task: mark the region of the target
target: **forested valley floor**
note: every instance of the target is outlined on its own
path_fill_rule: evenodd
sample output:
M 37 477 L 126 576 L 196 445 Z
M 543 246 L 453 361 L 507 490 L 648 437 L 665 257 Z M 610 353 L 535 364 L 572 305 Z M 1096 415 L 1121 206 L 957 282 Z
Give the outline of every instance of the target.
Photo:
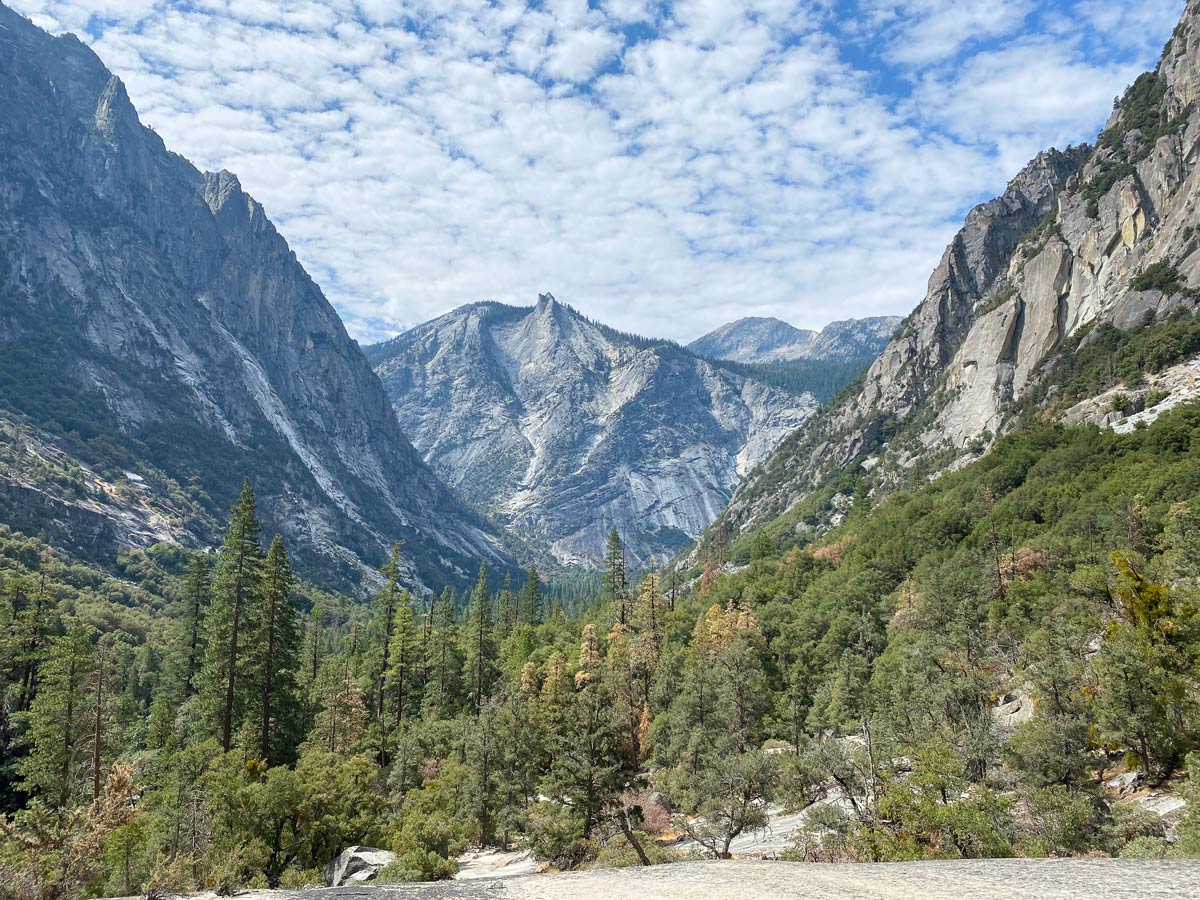
M 397 858 L 379 874 L 382 882 L 448 879 L 466 847 L 525 846 L 550 869 L 657 864 L 682 857 L 721 857 L 773 816 L 808 809 L 782 858 L 861 861 L 1096 855 L 1159 859 L 1200 855 L 1200 738 L 1200 406 L 1187 405 L 1125 435 L 1093 426 L 1033 425 L 1001 440 L 985 458 L 909 492 L 857 498 L 830 533 L 759 529 L 691 571 L 626 572 L 619 534 L 612 534 L 600 591 L 586 603 L 548 603 L 536 570 L 520 584 L 495 583 L 483 567 L 470 594 L 413 595 L 401 582 L 398 544 L 369 605 L 295 579 L 283 541 L 260 533 L 252 485 L 245 485 L 219 549 L 194 554 L 171 544 L 123 555 L 111 573 L 79 563 L 36 540 L 5 529 L 0 542 L 0 689 L 3 693 L 0 882 L 7 897 L 48 898 L 323 884 L 323 866 L 349 844 L 389 848 Z M 1140 790 L 1187 801 L 1181 812 L 1165 819 L 1133 798 Z

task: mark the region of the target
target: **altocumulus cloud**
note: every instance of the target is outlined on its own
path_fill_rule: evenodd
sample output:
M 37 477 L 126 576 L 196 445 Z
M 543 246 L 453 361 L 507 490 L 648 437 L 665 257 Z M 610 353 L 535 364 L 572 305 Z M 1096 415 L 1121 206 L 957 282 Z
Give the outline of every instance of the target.
M 473 2 L 458 0 L 279 2 L 260 0 L 63 0 L 13 0 L 13 6 L 50 30 L 77 32 L 124 79 L 144 121 L 203 169 L 230 168 L 264 204 L 360 340 L 375 340 L 474 299 L 529 303 L 543 289 L 622 329 L 686 340 L 741 315 L 774 315 L 812 327 L 838 317 L 907 312 L 923 294 L 925 279 L 967 207 L 1002 190 L 1006 179 L 1041 148 L 1093 139 L 1125 84 L 1154 62 L 1182 6 L 1181 0 L 859 0 L 855 2 L 760 0 Z

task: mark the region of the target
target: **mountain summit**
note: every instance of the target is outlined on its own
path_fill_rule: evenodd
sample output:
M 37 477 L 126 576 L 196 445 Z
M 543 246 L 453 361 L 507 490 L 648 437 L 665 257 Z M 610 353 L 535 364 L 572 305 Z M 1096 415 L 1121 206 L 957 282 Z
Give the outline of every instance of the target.
M 774 317 L 746 317 L 720 327 L 689 344 L 688 348 L 698 355 L 712 359 L 723 359 L 743 363 L 766 363 L 799 360 L 844 360 L 877 356 L 902 320 L 897 315 L 832 322 L 819 332 L 797 328 Z
M 530 309 L 485 302 L 464 306 L 367 351 L 391 399 L 400 423 L 429 463 L 462 496 L 526 538 L 544 543 L 559 563 L 599 564 L 608 530 L 616 525 L 636 563 L 679 552 L 722 511 L 739 479 L 817 408 L 812 396 L 794 397 L 701 359 L 677 345 L 623 334 L 591 321 L 546 293 Z
M 495 533 L 439 483 L 402 434 L 376 376 L 328 302 L 258 204 L 229 172 L 201 173 L 141 124 L 121 82 L 75 36 L 52 37 L 4 6 L 0 8 L 0 413 L 17 419 L 27 451 L 85 476 L 67 486 L 15 469 L 0 480 L 13 520 L 37 529 L 91 530 L 107 538 L 90 542 L 111 552 L 121 545 L 185 536 L 207 542 L 247 475 L 256 489 L 267 527 L 283 533 L 297 549 L 303 569 L 335 572 L 345 584 L 380 566 L 393 541 L 403 538 L 415 572 L 435 583 L 474 571 L 479 560 L 506 563 Z

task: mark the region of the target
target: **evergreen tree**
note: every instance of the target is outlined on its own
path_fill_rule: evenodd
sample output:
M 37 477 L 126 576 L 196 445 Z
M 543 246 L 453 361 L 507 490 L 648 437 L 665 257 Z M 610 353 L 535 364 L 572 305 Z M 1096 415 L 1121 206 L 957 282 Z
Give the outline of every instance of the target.
M 403 541 L 393 542 L 390 558 L 381 570 L 386 584 L 376 597 L 376 601 L 382 621 L 381 628 L 381 661 L 377 679 L 377 689 L 375 709 L 376 717 L 382 722 L 385 716 L 385 705 L 386 683 L 389 670 L 389 657 L 399 595 L 400 551 Z
M 92 630 L 75 619 L 67 624 L 66 633 L 51 641 L 45 662 L 40 666 L 37 690 L 28 713 L 28 725 L 26 731 L 27 754 L 20 764 L 23 790 L 39 793 L 63 809 L 82 797 L 90 758 L 85 749 L 91 723 L 87 715 L 88 689 L 94 673 L 96 652 Z
M 197 552 L 190 557 L 188 573 L 184 588 L 184 612 L 181 622 L 185 658 L 184 673 L 184 698 L 191 697 L 195 690 L 195 683 L 204 655 L 204 625 L 211 598 L 211 573 L 207 553 Z
M 255 625 L 254 644 L 256 655 L 254 662 L 260 687 L 259 753 L 262 760 L 271 765 L 291 761 L 300 738 L 300 721 L 301 709 L 297 680 L 301 649 L 298 615 L 291 596 L 294 582 L 281 536 L 275 535 L 262 568 L 260 619 Z
M 536 626 L 541 624 L 543 620 L 543 615 L 540 580 L 540 576 L 535 566 L 530 566 L 527 572 L 519 603 L 519 620 L 523 623 Z
M 464 670 L 469 682 L 469 699 L 474 710 L 478 712 L 489 695 L 495 674 L 496 649 L 493 632 L 491 600 L 488 588 L 486 564 L 481 564 L 476 584 L 464 620 Z
M 223 749 L 230 750 L 234 733 L 246 716 L 252 714 L 256 697 L 252 681 L 245 677 L 247 650 L 248 625 L 260 617 L 262 550 L 259 542 L 260 526 L 257 518 L 254 495 L 248 479 L 244 483 L 239 499 L 232 509 L 230 521 L 218 558 L 213 579 L 213 597 L 205 629 L 205 653 L 201 676 L 201 691 L 205 708 Z
M 618 624 L 627 625 L 628 612 L 627 608 L 628 596 L 626 577 L 626 566 L 623 545 L 615 524 L 608 535 L 604 560 L 603 586 L 606 600 L 612 605 Z
M 500 641 L 507 638 L 520 620 L 519 599 L 512 589 L 511 582 L 511 575 L 506 572 L 503 586 L 497 598 L 497 630 Z
M 110 745 L 116 711 L 121 699 L 116 693 L 118 686 L 116 675 L 119 670 L 119 659 L 114 647 L 116 642 L 112 632 L 98 638 L 84 686 L 84 714 L 86 726 L 81 745 L 87 756 L 90 787 L 90 800 L 94 803 L 99 800 L 102 785 L 106 779 L 108 763 L 113 751 Z
M 397 599 L 389 651 L 389 668 L 386 679 L 386 687 L 392 699 L 391 727 L 397 728 L 419 708 L 421 664 L 419 651 L 421 639 L 414 620 L 411 597 L 407 590 L 402 590 Z
M 426 688 L 424 702 L 431 715 L 440 718 L 449 717 L 459 704 L 462 665 L 459 646 L 456 637 L 457 631 L 455 618 L 453 594 L 447 587 L 433 606 L 431 632 L 427 643 L 426 666 L 429 672 Z
M 20 669 L 20 686 L 15 708 L 18 712 L 29 709 L 35 692 L 37 671 L 41 661 L 47 636 L 50 632 L 49 612 L 50 600 L 47 589 L 48 574 L 46 570 L 47 559 L 42 558 L 36 586 L 30 589 L 21 581 L 13 587 L 12 600 L 18 634 L 16 638 L 16 660 Z M 29 602 L 23 602 L 27 595 L 31 595 Z

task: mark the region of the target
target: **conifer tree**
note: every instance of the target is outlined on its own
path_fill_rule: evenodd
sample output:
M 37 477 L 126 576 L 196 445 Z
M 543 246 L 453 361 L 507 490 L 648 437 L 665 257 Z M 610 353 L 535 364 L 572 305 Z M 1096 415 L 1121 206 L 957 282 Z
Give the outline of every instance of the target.
M 539 572 L 535 566 L 530 566 L 527 572 L 519 603 L 519 618 L 520 622 L 531 625 L 540 625 L 543 620 L 543 614 Z
M 21 670 L 20 685 L 16 708 L 19 712 L 30 708 L 36 685 L 38 668 L 42 658 L 48 630 L 48 614 L 50 603 L 47 591 L 47 573 L 43 564 L 36 587 L 29 591 L 20 581 L 14 589 L 12 599 L 18 633 L 16 658 Z M 31 594 L 27 607 L 22 611 L 22 601 L 27 594 Z
M 320 706 L 310 738 L 316 746 L 331 753 L 351 754 L 359 751 L 366 730 L 367 710 L 362 690 L 350 667 L 348 657 L 327 659 L 318 676 L 317 690 Z
M 478 714 L 490 691 L 495 672 L 496 653 L 492 621 L 491 598 L 488 588 L 486 564 L 481 564 L 478 577 L 464 621 L 465 672 L 468 679 L 471 704 Z
M 191 697 L 195 690 L 195 683 L 204 655 L 204 625 L 211 597 L 211 574 L 207 553 L 197 552 L 191 555 L 184 591 L 184 614 L 181 621 L 183 635 L 185 659 L 184 674 L 184 698 Z
M 279 535 L 275 535 L 263 565 L 261 615 L 254 637 L 256 655 L 255 666 L 260 688 L 259 705 L 261 718 L 259 726 L 260 758 L 272 765 L 290 761 L 299 738 L 300 706 L 296 675 L 300 664 L 300 636 L 297 615 L 292 596 L 294 581 L 283 542 Z
M 460 650 L 456 640 L 456 629 L 453 594 L 447 587 L 439 599 L 434 603 L 430 635 L 427 645 L 427 666 L 429 674 L 424 701 L 431 714 L 437 717 L 448 717 L 458 704 L 461 672 Z
M 386 678 L 386 687 L 392 699 L 392 727 L 399 727 L 401 723 L 411 716 L 417 706 L 418 692 L 420 677 L 420 662 L 419 658 L 420 638 L 414 619 L 410 596 L 407 590 L 402 590 L 397 600 L 389 654 L 389 668 Z
M 520 620 L 518 598 L 512 589 L 510 573 L 506 573 L 503 586 L 497 598 L 497 630 L 501 639 L 507 638 L 511 634 L 513 629 Z
M 204 704 L 212 719 L 222 747 L 227 752 L 232 745 L 233 734 L 245 715 L 251 713 L 254 697 L 253 685 L 245 677 L 247 623 L 255 621 L 260 611 L 262 551 L 259 541 L 260 530 L 253 491 L 247 478 L 244 483 L 239 499 L 232 509 L 230 521 L 219 555 L 213 578 L 213 598 L 206 624 L 205 655 L 201 675 Z
M 81 746 L 87 753 L 91 800 L 94 804 L 100 797 L 101 786 L 106 777 L 106 765 L 110 750 L 109 745 L 113 714 L 115 685 L 113 675 L 118 666 L 113 647 L 113 633 L 99 637 L 92 658 L 92 665 L 87 673 L 84 688 L 84 702 L 85 728 Z
M 32 793 L 39 793 L 62 808 L 79 798 L 86 769 L 86 740 L 90 725 L 86 712 L 89 684 L 95 663 L 95 647 L 92 641 L 92 630 L 76 620 L 70 620 L 64 634 L 50 642 L 46 660 L 40 667 L 37 689 L 28 714 L 27 744 L 30 751 L 20 764 L 23 789 Z
M 381 661 L 377 680 L 378 684 L 375 707 L 376 717 L 382 722 L 385 715 L 385 701 L 387 676 L 389 671 L 389 658 L 392 635 L 399 595 L 400 550 L 403 541 L 393 542 L 390 558 L 381 570 L 386 583 L 377 596 L 376 601 L 382 621 L 381 628 Z
M 604 561 L 603 583 L 605 592 L 605 598 L 613 607 L 618 623 L 622 625 L 627 624 L 628 614 L 627 606 L 628 602 L 626 576 L 626 568 L 623 545 L 616 527 L 614 524 L 608 536 Z

